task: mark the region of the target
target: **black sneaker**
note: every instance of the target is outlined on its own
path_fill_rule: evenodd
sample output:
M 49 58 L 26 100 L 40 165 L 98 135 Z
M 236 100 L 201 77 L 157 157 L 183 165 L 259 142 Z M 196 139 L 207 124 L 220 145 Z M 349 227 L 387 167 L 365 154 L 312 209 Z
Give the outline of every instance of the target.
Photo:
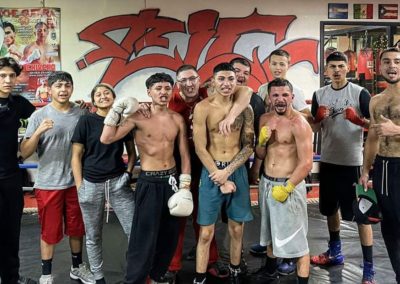
M 165 274 L 164 276 L 159 279 L 157 279 L 157 283 L 174 283 L 175 279 L 176 281 L 176 276 L 178 271 L 172 271 L 168 270 Z
M 277 271 L 276 271 L 273 273 L 272 274 L 268 272 L 265 266 L 263 267 L 262 267 L 257 270 L 249 275 L 248 279 L 249 279 L 251 283 L 279 283 L 279 275 Z
M 230 266 L 229 269 L 229 283 L 232 284 L 240 284 L 244 283 L 243 276 L 243 275 L 240 268 L 238 269 L 232 269 Z

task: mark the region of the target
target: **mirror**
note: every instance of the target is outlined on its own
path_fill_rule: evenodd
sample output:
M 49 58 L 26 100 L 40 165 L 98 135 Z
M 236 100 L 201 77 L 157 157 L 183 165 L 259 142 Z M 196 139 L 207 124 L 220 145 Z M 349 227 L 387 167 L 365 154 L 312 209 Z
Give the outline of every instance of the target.
M 371 95 L 378 94 L 386 87 L 386 83 L 379 74 L 379 57 L 380 51 L 388 47 L 396 45 L 400 45 L 400 24 L 391 22 L 347 22 L 332 21 L 328 22 L 321 22 L 320 27 L 320 85 L 323 86 L 330 83 L 329 79 L 324 74 L 325 58 L 332 52 L 337 50 L 345 53 L 349 60 L 349 65 L 350 71 L 347 75 L 349 81 L 353 82 L 368 89 Z

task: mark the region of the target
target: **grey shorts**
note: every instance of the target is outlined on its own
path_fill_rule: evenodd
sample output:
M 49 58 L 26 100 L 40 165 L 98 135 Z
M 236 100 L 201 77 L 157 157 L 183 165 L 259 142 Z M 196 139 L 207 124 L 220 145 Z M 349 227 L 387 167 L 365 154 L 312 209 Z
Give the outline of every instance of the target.
M 307 242 L 308 223 L 306 189 L 304 181 L 297 185 L 294 191 L 291 193 L 286 201 L 282 203 L 275 200 L 272 196 L 272 187 L 276 185 L 281 185 L 285 181 L 274 181 L 263 175 L 261 179 L 259 192 L 260 196 L 261 223 L 260 242 L 261 245 L 272 245 L 274 255 L 283 258 L 294 258 L 303 256 L 309 253 L 308 240 Z

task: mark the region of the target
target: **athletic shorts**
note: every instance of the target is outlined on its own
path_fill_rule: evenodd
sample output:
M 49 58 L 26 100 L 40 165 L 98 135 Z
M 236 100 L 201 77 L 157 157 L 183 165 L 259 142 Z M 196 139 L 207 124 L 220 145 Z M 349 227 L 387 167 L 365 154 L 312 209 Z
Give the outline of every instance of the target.
M 209 177 L 209 173 L 204 166 L 202 170 L 199 189 L 199 205 L 197 223 L 204 226 L 215 224 L 217 220 L 222 204 L 225 204 L 226 211 L 228 218 L 239 223 L 251 221 L 253 219 L 251 207 L 247 172 L 244 165 L 241 166 L 227 179 L 235 183 L 236 187 L 236 191 L 229 194 L 223 194 L 220 190 L 219 186 L 215 185 L 213 181 Z
M 283 185 L 287 178 L 272 178 L 263 174 L 260 184 L 260 189 L 263 201 L 260 206 L 261 214 L 265 216 L 265 224 L 263 224 L 265 229 L 265 245 L 272 245 L 273 249 L 273 254 L 278 257 L 285 258 L 295 258 L 303 256 L 309 253 L 308 240 L 307 242 L 308 222 L 307 208 L 306 187 L 304 181 L 298 184 L 295 189 L 288 197 L 286 201 L 282 203 L 275 200 L 272 196 L 272 187 L 276 185 Z
M 75 186 L 61 190 L 46 190 L 35 188 L 35 196 L 37 201 L 39 214 L 39 219 L 41 226 L 41 239 L 50 244 L 56 244 L 62 240 L 63 236 L 63 221 L 64 223 L 64 234 L 75 237 L 81 237 L 85 235 L 84 225 L 78 199 L 76 186 Z
M 335 214 L 340 207 L 341 216 L 343 220 L 352 221 L 354 220 L 353 208 L 352 205 L 354 200 L 356 200 L 355 185 L 358 183 L 360 175 L 360 166 L 344 166 L 321 162 L 320 165 L 320 171 L 319 175 L 320 179 L 319 194 L 319 206 L 321 214 L 325 216 L 331 216 Z
M 375 161 L 373 169 L 373 187 L 377 196 L 378 204 L 381 210 L 383 219 L 392 223 L 400 224 L 400 158 L 384 157 L 377 155 Z

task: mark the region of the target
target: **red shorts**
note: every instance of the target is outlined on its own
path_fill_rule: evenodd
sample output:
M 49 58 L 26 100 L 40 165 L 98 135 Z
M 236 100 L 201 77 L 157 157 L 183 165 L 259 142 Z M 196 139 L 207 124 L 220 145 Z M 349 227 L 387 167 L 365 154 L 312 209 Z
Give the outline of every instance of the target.
M 78 199 L 76 186 L 75 186 L 62 190 L 46 190 L 35 188 L 35 196 L 37 201 L 39 214 L 39 219 L 41 226 L 41 239 L 50 244 L 56 244 L 62 240 L 63 236 L 63 220 L 64 222 L 64 233 L 69 236 L 78 237 L 84 236 L 85 232 L 84 225 Z

